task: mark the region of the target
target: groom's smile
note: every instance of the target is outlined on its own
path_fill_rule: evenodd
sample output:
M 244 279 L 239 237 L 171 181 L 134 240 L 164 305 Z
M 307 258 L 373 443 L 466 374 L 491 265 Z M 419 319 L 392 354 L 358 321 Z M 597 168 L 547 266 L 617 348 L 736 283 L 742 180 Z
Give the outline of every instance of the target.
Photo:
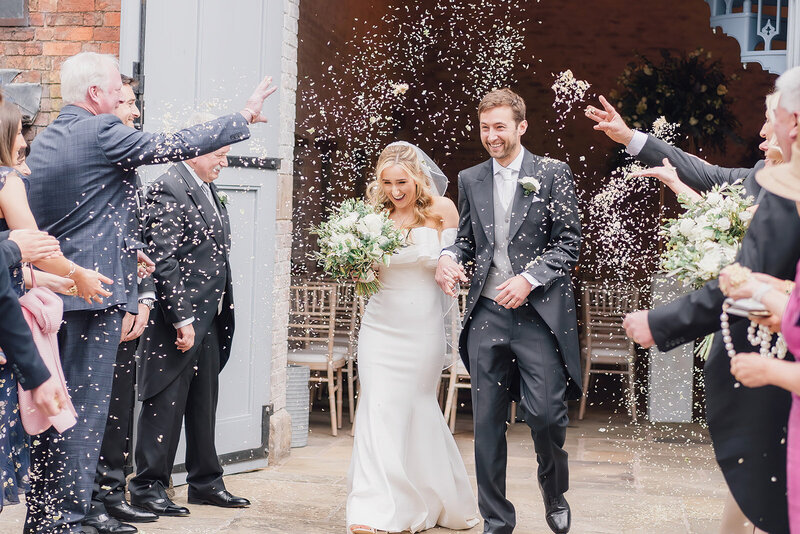
M 514 116 L 514 112 L 510 106 L 502 105 L 480 112 L 480 133 L 482 143 L 490 156 L 498 161 L 501 165 L 506 166 L 518 155 L 521 147 L 520 139 L 527 129 L 527 121 L 523 120 L 517 123 Z

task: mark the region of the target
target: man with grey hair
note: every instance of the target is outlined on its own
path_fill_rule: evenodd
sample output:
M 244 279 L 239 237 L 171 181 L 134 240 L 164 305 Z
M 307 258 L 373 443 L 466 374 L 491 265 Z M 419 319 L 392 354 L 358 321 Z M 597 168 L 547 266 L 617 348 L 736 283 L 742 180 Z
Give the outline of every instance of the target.
M 224 146 L 211 153 L 177 163 L 151 185 L 147 193 L 145 237 L 156 266 L 155 274 L 157 303 L 138 361 L 139 398 L 142 402 L 135 451 L 136 475 L 129 483 L 132 504 L 160 515 L 189 516 L 189 509 L 174 504 L 166 494 L 183 423 L 186 435 L 186 462 L 189 503 L 242 508 L 250 504 L 247 499 L 230 495 L 222 479 L 223 471 L 215 449 L 215 427 L 219 374 L 229 358 L 234 328 L 232 281 L 229 259 L 231 233 L 228 213 L 214 183 L 227 163 L 228 146 Z M 195 114 L 190 122 L 210 120 L 214 118 Z
M 786 493 L 786 431 L 791 400 L 790 393 L 776 387 L 749 388 L 739 387 L 730 372 L 730 361 L 721 335 L 715 335 L 711 351 L 704 367 L 707 419 L 716 457 L 735 502 L 749 521 L 747 525 L 723 526 L 722 533 L 753 532 L 753 525 L 771 534 L 789 533 Z M 630 314 L 624 320 L 629 337 L 646 348 L 656 344 L 663 352 L 720 330 L 719 316 L 724 298 L 716 279 L 700 289 L 663 306 Z M 800 239 L 776 239 L 777 236 L 800 236 L 800 217 L 793 201 L 765 192 L 743 241 L 737 262 L 755 272 L 761 272 L 783 279 L 793 279 L 800 254 Z M 800 66 L 782 74 L 775 84 L 781 96 L 775 115 L 775 133 L 786 160 L 800 156 L 792 153 L 792 146 L 797 137 L 800 112 Z M 750 352 L 754 348 L 748 340 L 748 321 L 731 320 L 731 338 L 736 352 Z
M 260 82 L 241 112 L 171 134 L 151 134 L 126 126 L 112 113 L 120 102 L 121 79 L 115 57 L 85 51 L 64 61 L 61 70 L 64 105 L 58 117 L 33 141 L 28 161 L 32 174 L 27 181 L 31 209 L 40 227 L 61 241 L 63 254 L 82 266 L 92 266 L 101 274 L 98 281 L 110 285 L 94 299 L 64 299 L 64 322 L 59 333 L 59 347 L 65 375 L 78 416 L 77 425 L 60 435 L 51 429 L 33 439 L 31 485 L 26 501 L 28 511 L 24 532 L 81 532 L 83 520 L 89 510 L 93 481 L 106 421 L 115 360 L 123 313 L 138 313 L 137 252 L 143 245 L 137 235 L 135 196 L 135 168 L 143 165 L 190 159 L 250 137 L 248 124 L 267 121 L 260 113 L 265 99 L 274 92 L 269 76 Z

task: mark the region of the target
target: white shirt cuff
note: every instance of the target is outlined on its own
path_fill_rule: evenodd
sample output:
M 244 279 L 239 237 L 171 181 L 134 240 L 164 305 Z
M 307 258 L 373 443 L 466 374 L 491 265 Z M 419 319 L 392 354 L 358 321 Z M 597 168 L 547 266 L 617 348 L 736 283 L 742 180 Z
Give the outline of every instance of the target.
M 178 329 L 193 323 L 194 319 L 193 317 L 184 320 L 177 323 L 173 323 L 174 328 Z
M 626 151 L 632 156 L 637 156 L 640 152 L 644 146 L 647 141 L 647 134 L 636 130 L 634 130 L 632 139 L 626 147 Z
M 442 250 L 440 254 L 440 258 L 445 255 L 451 257 L 454 261 L 458 262 L 458 258 L 456 256 L 452 251 L 446 250 Z
M 151 299 L 156 300 L 156 296 L 154 291 L 147 291 L 139 294 L 138 299 L 139 303 L 140 302 L 144 299 Z
M 541 284 L 532 276 L 528 273 L 524 272 L 520 274 L 523 277 L 531 284 L 531 289 L 535 289 L 535 288 L 540 286 Z

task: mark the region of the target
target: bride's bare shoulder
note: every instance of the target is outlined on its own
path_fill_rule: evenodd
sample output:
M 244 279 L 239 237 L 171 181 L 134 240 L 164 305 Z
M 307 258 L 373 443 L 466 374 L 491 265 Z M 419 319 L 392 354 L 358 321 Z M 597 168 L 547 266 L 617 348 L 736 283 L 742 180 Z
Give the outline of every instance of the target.
M 459 216 L 458 215 L 458 211 L 453 201 L 446 197 L 438 196 L 433 199 L 432 212 L 441 220 L 444 228 L 454 227 L 458 225 Z

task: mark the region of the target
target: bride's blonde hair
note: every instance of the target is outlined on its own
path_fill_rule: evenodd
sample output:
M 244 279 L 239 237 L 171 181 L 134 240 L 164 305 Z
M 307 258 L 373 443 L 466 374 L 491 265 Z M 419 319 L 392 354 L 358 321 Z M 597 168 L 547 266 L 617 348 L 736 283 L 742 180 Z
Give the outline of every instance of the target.
M 380 209 L 387 210 L 390 214 L 394 209 L 394 205 L 383 189 L 381 182 L 381 175 L 384 170 L 395 165 L 400 166 L 413 180 L 415 184 L 415 201 L 413 205 L 414 217 L 411 226 L 424 226 L 427 220 L 433 220 L 438 228 L 442 224 L 441 220 L 434 216 L 433 209 L 433 198 L 430 181 L 423 169 L 422 164 L 414 147 L 406 144 L 394 144 L 386 147 L 381 153 L 376 164 L 374 180 L 367 186 L 367 199 L 374 206 Z

